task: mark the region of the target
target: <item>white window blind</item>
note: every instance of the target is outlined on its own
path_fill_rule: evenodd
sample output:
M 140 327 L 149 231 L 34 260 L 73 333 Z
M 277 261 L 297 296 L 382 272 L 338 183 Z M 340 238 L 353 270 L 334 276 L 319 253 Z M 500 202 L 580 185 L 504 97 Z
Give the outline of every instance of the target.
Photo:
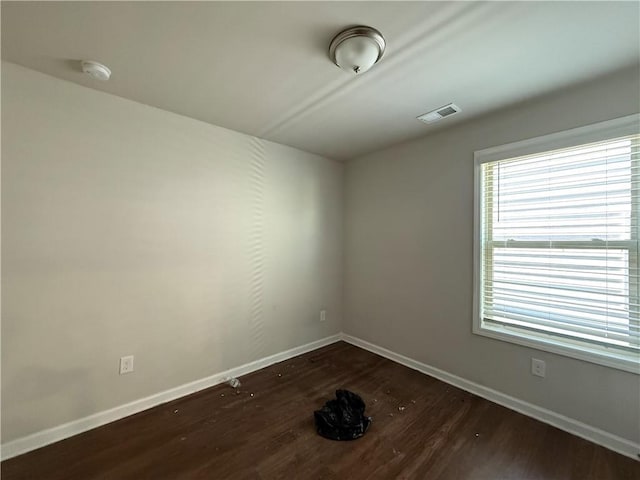
M 479 316 L 483 326 L 548 340 L 577 349 L 583 348 L 636 358 L 640 350 L 639 214 L 640 210 L 640 136 L 635 134 L 593 143 L 480 164 L 480 259 Z

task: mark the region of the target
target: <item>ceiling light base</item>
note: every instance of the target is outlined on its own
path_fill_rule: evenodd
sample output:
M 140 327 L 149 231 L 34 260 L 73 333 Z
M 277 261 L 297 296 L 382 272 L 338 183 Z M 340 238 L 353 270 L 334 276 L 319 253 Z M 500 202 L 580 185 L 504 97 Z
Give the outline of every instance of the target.
M 372 27 L 364 26 L 356 26 L 347 29 L 339 33 L 331 42 L 329 50 L 329 56 L 333 63 L 345 70 L 358 74 L 364 73 L 382 58 L 386 47 L 386 41 L 380 32 Z

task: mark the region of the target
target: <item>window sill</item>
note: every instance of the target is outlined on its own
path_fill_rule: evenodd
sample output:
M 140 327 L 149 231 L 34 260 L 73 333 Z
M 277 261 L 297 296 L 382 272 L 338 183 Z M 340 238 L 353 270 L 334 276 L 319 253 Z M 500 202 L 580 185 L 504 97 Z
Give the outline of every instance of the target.
M 561 355 L 588 362 L 613 368 L 640 375 L 640 356 L 632 353 L 626 354 L 618 352 L 610 352 L 594 347 L 574 345 L 533 333 L 521 331 L 515 328 L 487 325 L 482 322 L 475 321 L 473 327 L 473 333 L 478 335 Z

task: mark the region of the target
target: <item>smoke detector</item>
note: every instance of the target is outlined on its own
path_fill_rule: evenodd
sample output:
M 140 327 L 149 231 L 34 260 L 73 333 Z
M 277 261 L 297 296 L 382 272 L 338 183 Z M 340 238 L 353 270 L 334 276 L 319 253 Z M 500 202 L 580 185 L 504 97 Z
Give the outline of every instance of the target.
M 93 78 L 102 81 L 108 81 L 111 75 L 111 70 L 106 66 L 100 63 L 93 61 L 82 61 L 81 64 L 83 73 L 87 74 Z
M 461 111 L 459 107 L 452 103 L 444 106 L 437 109 L 424 114 L 417 117 L 417 119 L 423 122 L 428 124 L 436 122 L 444 118 L 455 114 Z

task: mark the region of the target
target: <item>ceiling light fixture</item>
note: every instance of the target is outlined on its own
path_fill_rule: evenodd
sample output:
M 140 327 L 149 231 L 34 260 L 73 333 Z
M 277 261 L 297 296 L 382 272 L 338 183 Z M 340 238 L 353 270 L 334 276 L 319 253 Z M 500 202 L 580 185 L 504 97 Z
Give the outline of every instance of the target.
M 83 72 L 87 74 L 93 78 L 102 81 L 108 81 L 111 75 L 111 70 L 103 64 L 93 61 L 82 61 L 81 64 Z
M 386 41 L 380 32 L 372 27 L 364 26 L 357 26 L 346 29 L 334 37 L 330 44 L 329 55 L 331 59 L 336 65 L 345 70 L 356 74 L 360 74 L 365 72 L 381 59 L 384 53 L 386 45 Z

